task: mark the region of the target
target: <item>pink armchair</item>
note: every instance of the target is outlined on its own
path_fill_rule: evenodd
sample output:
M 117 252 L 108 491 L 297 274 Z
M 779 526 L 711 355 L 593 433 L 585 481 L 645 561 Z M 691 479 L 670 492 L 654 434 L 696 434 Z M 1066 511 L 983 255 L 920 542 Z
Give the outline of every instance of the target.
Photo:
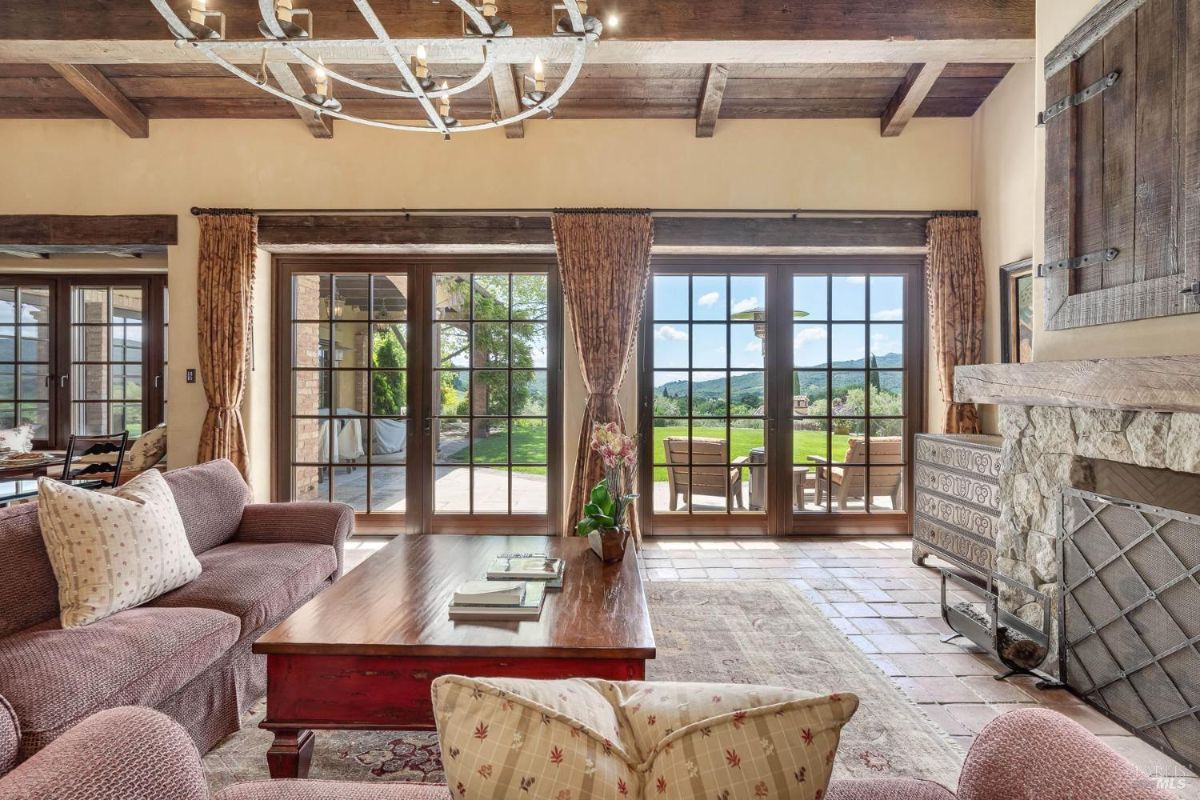
M 197 749 L 182 728 L 161 713 L 149 709 L 125 707 L 94 714 L 0 779 L 0 796 L 8 800 L 210 800 Z M 1048 709 L 1027 709 L 1010 712 L 995 720 L 979 735 L 968 755 L 959 780 L 957 800 L 1174 800 L 1173 796 L 1157 788 L 1147 776 L 1076 723 Z M 247 783 L 227 788 L 211 800 L 447 800 L 447 789 L 441 785 L 344 783 L 282 780 Z M 935 783 L 910 779 L 837 780 L 831 787 L 826 800 L 955 800 L 955 794 Z M 18 731 L 0 709 L 0 772 L 12 765 L 12 758 L 5 762 L 5 753 L 13 750 Z

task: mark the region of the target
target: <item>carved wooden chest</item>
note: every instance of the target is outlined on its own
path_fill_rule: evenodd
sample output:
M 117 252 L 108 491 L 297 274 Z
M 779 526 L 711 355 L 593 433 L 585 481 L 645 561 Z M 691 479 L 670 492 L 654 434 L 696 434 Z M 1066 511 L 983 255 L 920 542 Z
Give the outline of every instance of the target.
M 995 565 L 995 541 L 999 518 L 999 480 L 1002 438 L 997 436 L 921 434 L 915 437 L 913 539 L 913 560 L 920 565 L 930 553 L 978 574 L 992 572 Z

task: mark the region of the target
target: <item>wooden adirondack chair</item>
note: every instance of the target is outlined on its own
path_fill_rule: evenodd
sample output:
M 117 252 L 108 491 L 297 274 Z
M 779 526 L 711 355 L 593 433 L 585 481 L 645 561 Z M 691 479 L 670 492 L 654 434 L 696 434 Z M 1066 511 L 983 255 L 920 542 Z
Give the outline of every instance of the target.
M 867 475 L 867 447 L 864 438 L 851 438 L 844 460 L 846 466 L 832 466 L 824 458 L 809 455 L 809 460 L 816 464 L 816 504 L 821 505 L 825 491 L 827 470 L 831 498 L 836 497 L 839 509 L 844 510 L 849 499 L 863 499 L 887 496 L 891 499 L 893 508 L 899 508 L 903 474 L 903 437 L 871 437 L 870 442 L 870 488 L 866 487 Z
M 726 498 L 730 493 L 737 508 L 745 508 L 742 493 L 742 466 L 749 460 L 743 456 L 730 462 L 728 458 L 728 446 L 725 440 L 698 438 L 691 439 L 690 476 L 689 482 L 689 439 L 685 437 L 665 437 L 664 442 L 670 493 L 670 510 L 677 510 L 680 494 L 689 505 L 693 495 Z

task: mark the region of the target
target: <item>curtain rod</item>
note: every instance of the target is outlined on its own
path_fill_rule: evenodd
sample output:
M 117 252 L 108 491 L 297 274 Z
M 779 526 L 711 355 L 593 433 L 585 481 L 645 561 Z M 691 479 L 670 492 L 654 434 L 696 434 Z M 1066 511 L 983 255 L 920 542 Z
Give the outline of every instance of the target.
M 430 215 L 482 215 L 549 216 L 559 209 L 547 208 L 455 208 L 333 209 L 233 209 L 192 207 L 191 213 L 197 216 L 204 214 L 254 214 L 260 216 L 303 215 L 317 216 L 332 215 L 402 215 L 407 216 Z M 648 209 L 653 216 L 724 215 L 812 217 L 890 217 L 928 219 L 933 217 L 950 215 L 977 216 L 978 211 L 867 210 L 782 209 L 710 208 L 660 208 Z

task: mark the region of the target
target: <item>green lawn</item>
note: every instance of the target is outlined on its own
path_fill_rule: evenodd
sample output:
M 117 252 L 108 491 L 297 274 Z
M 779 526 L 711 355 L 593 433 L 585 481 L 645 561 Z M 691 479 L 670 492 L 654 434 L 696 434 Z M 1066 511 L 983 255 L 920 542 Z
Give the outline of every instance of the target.
M 545 461 L 547 452 L 546 426 L 541 420 L 514 420 L 511 437 L 512 461 L 521 462 Z M 502 464 L 508 460 L 508 440 L 503 434 L 474 439 L 475 464 Z M 825 433 L 820 431 L 795 431 L 793 435 L 794 463 L 804 463 L 809 455 L 825 456 Z M 763 438 L 761 429 L 735 428 L 730 429 L 731 445 L 730 460 L 749 455 L 751 447 L 761 446 Z M 653 427 L 654 461 L 657 465 L 665 462 L 664 439 L 668 437 L 687 437 L 687 428 L 681 427 Z M 693 431 L 696 437 L 724 439 L 725 428 L 715 427 L 698 427 Z M 835 458 L 840 458 L 848 446 L 848 435 L 833 434 L 832 445 Z M 513 471 L 527 474 L 546 475 L 546 468 L 538 466 L 514 466 Z M 655 466 L 653 480 L 664 482 L 668 479 L 666 466 Z M 468 452 L 465 447 L 448 460 L 454 463 L 466 463 Z
M 808 455 L 826 456 L 826 434 L 821 431 L 793 431 L 794 463 L 805 463 Z M 761 446 L 763 442 L 763 432 L 756 428 L 730 428 L 730 460 L 749 454 L 751 448 Z M 656 427 L 651 430 L 654 440 L 654 462 L 662 465 L 666 461 L 664 439 L 668 437 L 687 437 L 687 428 L 681 427 Z M 702 428 L 697 426 L 692 434 L 698 438 L 725 439 L 725 427 Z M 841 458 L 848 446 L 849 436 L 834 434 L 831 439 L 835 458 Z M 655 466 L 653 479 L 657 482 L 667 482 L 667 467 Z

